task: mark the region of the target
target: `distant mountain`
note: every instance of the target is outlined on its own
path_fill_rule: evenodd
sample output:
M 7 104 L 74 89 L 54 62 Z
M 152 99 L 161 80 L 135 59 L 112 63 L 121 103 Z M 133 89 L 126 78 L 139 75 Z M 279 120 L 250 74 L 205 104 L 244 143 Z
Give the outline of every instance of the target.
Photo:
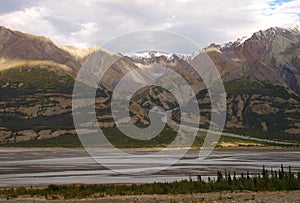
M 225 130 L 233 132 L 272 139 L 299 141 L 300 127 L 300 96 L 300 31 L 296 29 L 270 28 L 270 29 L 254 33 L 251 37 L 220 45 L 212 44 L 203 50 L 208 54 L 216 65 L 222 77 L 227 95 L 227 118 Z M 72 91 L 76 74 L 87 56 L 98 51 L 100 58 L 122 57 L 120 55 L 112 53 L 97 46 L 87 49 L 79 49 L 75 47 L 57 45 L 47 38 L 30 35 L 0 27 L 0 142 L 5 143 L 50 139 L 50 138 L 76 134 L 72 120 L 71 107 Z M 107 129 L 116 129 L 110 110 L 110 100 L 114 87 L 125 74 L 134 69 L 156 66 L 163 66 L 174 70 L 185 78 L 196 92 L 201 116 L 200 126 L 204 128 L 208 127 L 210 119 L 210 100 L 209 95 L 201 79 L 188 63 L 196 63 L 198 52 L 192 55 L 151 52 L 149 53 L 135 53 L 127 54 L 113 65 L 106 77 L 100 85 L 97 93 L 96 106 L 97 118 L 101 127 Z M 172 120 L 180 121 L 180 110 L 174 96 L 167 91 L 158 87 L 152 86 L 135 93 L 130 110 L 132 121 L 138 125 L 149 125 L 148 111 L 155 105 L 160 105 L 172 115 Z M 138 79 L 133 84 L 138 85 Z
M 249 77 L 255 80 L 267 82 L 276 85 L 285 85 L 297 93 L 300 91 L 299 87 L 300 81 L 299 52 L 300 32 L 297 28 L 291 29 L 284 29 L 275 27 L 264 31 L 260 31 L 253 34 L 252 37 L 246 40 L 242 43 L 237 42 L 225 45 L 217 48 L 217 50 L 209 52 L 212 56 L 217 55 L 219 56 L 214 58 L 219 67 L 223 66 L 228 70 L 229 68 L 221 64 L 219 60 L 220 53 L 226 57 L 224 58 L 230 59 L 230 66 L 235 67 L 245 74 L 241 77 Z
M 9 30 L 4 27 L 0 26 L 0 62 L 1 68 L 9 67 L 14 66 L 15 62 L 22 63 L 20 62 L 40 61 L 55 63 L 59 65 L 67 66 L 72 69 L 70 70 L 73 74 L 79 69 L 80 65 L 76 59 L 69 53 L 63 50 L 58 47 L 49 39 L 45 37 L 37 36 L 26 34 L 16 31 Z

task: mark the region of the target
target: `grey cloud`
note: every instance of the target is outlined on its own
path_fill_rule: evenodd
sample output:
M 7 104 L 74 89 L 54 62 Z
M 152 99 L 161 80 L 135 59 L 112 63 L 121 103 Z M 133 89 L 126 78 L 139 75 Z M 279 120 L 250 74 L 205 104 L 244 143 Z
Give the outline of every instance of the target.
M 58 32 L 66 33 L 75 32 L 79 30 L 80 30 L 81 27 L 80 24 L 76 23 L 61 17 L 55 16 L 46 16 L 42 19 L 44 19 L 49 22 L 52 26 L 56 28 Z
M 103 47 L 110 50 L 114 52 L 128 53 L 133 52 L 144 50 L 153 50 L 162 51 L 168 53 L 191 53 L 199 51 L 199 47 L 187 38 L 178 35 L 170 32 L 155 30 L 146 30 L 142 31 L 139 31 L 131 33 L 118 37 L 107 43 L 103 45 Z
M 187 37 L 191 39 L 197 43 L 202 49 L 212 43 L 215 43 L 220 44 L 232 39 L 232 37 L 227 34 L 222 30 L 215 30 L 211 27 L 212 28 L 206 27 L 204 27 L 198 24 L 191 24 L 187 25 L 184 25 L 176 26 L 168 30 L 178 33 Z
M 11 0 L 7 1 L 1 1 L 0 11 L 0 15 L 2 14 L 11 12 L 25 8 L 29 6 L 34 5 L 34 3 L 37 1 L 31 0 Z
M 282 15 L 275 15 L 279 12 L 284 13 L 286 9 L 284 10 L 268 12 L 268 17 L 263 11 L 268 10 L 268 0 L 257 0 L 253 1 L 241 0 L 242 1 L 230 0 L 223 1 L 215 0 L 192 0 L 188 2 L 182 1 L 153 1 L 147 1 L 133 0 L 129 1 L 109 0 L 96 1 L 68 0 L 44 0 L 40 1 L 26 0 L 23 1 L 14 0 L 10 1 L 1 1 L 6 3 L 1 6 L 0 11 L 9 14 L 0 16 L 0 22 L 5 26 L 34 34 L 44 35 L 55 40 L 56 43 L 63 44 L 68 44 L 72 43 L 77 45 L 90 46 L 96 43 L 101 46 L 104 42 L 112 38 L 129 32 L 146 29 L 153 29 L 168 30 L 188 37 L 197 43 L 203 48 L 213 42 L 221 44 L 249 34 L 249 29 L 252 32 L 266 28 L 279 20 L 281 23 L 288 22 L 295 22 L 293 16 L 287 15 L 282 20 Z M 167 39 L 164 43 L 174 43 Z M 291 4 L 290 7 L 293 8 L 298 5 Z M 29 9 L 33 7 L 38 9 Z M 44 8 L 40 10 L 37 8 Z M 92 25 L 91 27 L 85 25 Z
M 97 3 L 98 6 L 104 7 L 112 11 L 121 15 L 132 17 L 134 19 L 138 22 L 148 25 L 154 25 L 167 19 L 167 18 L 170 13 L 167 9 L 161 6 L 159 6 L 159 2 L 155 3 L 154 3 L 150 6 L 141 5 L 135 1 L 130 1 L 133 3 L 127 3 L 129 2 L 125 1 L 121 3 L 111 2 L 105 2 Z

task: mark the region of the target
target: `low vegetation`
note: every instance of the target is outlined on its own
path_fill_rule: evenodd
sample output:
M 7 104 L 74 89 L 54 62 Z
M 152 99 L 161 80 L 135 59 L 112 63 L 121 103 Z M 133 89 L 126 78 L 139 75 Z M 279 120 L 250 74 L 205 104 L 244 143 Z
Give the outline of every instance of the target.
M 300 190 L 300 171 L 296 174 L 293 173 L 290 166 L 287 171 L 281 164 L 281 168 L 277 171 L 267 170 L 264 166 L 261 174 L 250 174 L 248 173 L 237 176 L 235 172 L 231 173 L 229 171 L 225 171 L 223 175 L 221 171 L 217 171 L 217 176 L 214 178 L 208 178 L 208 181 L 203 181 L 201 176 L 197 176 L 197 181 L 189 180 L 177 181 L 173 182 L 141 184 L 95 184 L 85 185 L 81 184 L 65 185 L 49 185 L 48 187 L 40 188 L 27 187 L 9 188 L 0 189 L 0 197 L 10 199 L 10 198 L 25 197 L 43 197 L 47 199 L 61 199 L 84 198 L 90 197 L 91 198 L 99 198 L 107 196 L 126 195 L 160 194 L 184 194 L 201 193 L 225 191 L 242 191 L 246 190 L 251 191 L 269 191 L 292 190 Z
M 167 126 L 159 135 L 154 138 L 147 141 L 141 140 L 137 140 L 129 137 L 122 134 L 118 128 L 112 128 L 104 129 L 103 132 L 107 138 L 115 147 L 120 148 L 144 148 L 165 147 L 173 141 L 177 134 L 177 133 Z M 47 139 L 39 140 L 38 139 L 27 141 L 22 142 L 6 143 L 0 143 L 0 147 L 66 147 L 75 148 L 82 147 L 79 137 L 76 135 L 70 134 L 66 134 L 60 136 Z M 282 145 L 257 141 L 247 140 L 231 137 L 221 136 L 220 140 L 216 147 L 218 148 L 227 147 L 224 145 L 233 146 L 242 146 L 246 147 L 261 146 L 278 146 L 283 147 L 286 145 Z M 205 132 L 195 138 L 192 148 L 199 149 L 203 144 L 205 136 Z

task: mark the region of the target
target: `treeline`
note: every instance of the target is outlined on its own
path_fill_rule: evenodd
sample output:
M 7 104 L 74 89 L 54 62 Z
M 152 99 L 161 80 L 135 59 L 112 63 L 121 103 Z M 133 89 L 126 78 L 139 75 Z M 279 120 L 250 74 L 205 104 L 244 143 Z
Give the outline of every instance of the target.
M 124 195 L 162 194 L 186 194 L 211 192 L 228 191 L 241 191 L 245 190 L 258 191 L 268 191 L 291 190 L 300 190 L 300 171 L 296 174 L 292 172 L 290 165 L 286 172 L 282 164 L 280 169 L 276 171 L 268 170 L 263 167 L 262 173 L 256 174 L 244 173 L 237 175 L 234 171 L 232 175 L 229 171 L 224 171 L 224 173 L 218 170 L 216 178 L 210 178 L 206 181 L 202 180 L 202 176 L 197 176 L 197 181 L 193 181 L 192 179 L 167 183 L 135 184 L 126 185 L 114 184 L 105 185 L 97 184 L 88 184 L 84 185 L 79 184 L 69 185 L 50 185 L 45 188 L 20 187 L 18 188 L 2 189 L 0 192 L 0 197 L 10 199 L 8 198 L 27 197 L 44 197 L 47 199 L 60 199 L 83 198 L 98 198 L 107 196 Z

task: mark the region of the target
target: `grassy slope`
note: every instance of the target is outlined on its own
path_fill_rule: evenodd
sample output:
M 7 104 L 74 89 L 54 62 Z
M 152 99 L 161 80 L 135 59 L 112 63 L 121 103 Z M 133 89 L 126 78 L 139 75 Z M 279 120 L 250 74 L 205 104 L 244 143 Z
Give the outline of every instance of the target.
M 33 66 L 32 67 L 22 66 L 0 72 L 0 93 L 2 101 L 7 101 L 12 98 L 24 98 L 30 95 L 45 93 L 50 93 L 71 94 L 73 88 L 74 80 L 71 76 L 66 74 L 58 69 L 44 65 L 42 68 Z M 16 115 L 8 115 L 1 113 L 0 125 L 17 130 L 22 130 L 30 128 L 37 131 L 45 127 L 52 130 L 59 129 L 74 129 L 71 113 L 60 114 L 53 116 L 40 116 L 30 119 L 21 119 Z M 286 125 L 286 115 L 281 112 L 276 115 L 267 115 L 261 116 L 248 112 L 245 125 L 249 127 L 242 129 L 227 129 L 227 131 L 264 138 L 273 139 L 297 140 L 300 137 L 296 135 L 289 135 L 275 131 L 266 133 L 255 127 L 255 122 L 259 122 L 263 119 L 273 122 L 275 117 L 283 121 L 274 124 L 277 129 L 283 129 Z M 266 84 L 245 81 L 233 81 L 224 84 L 229 97 L 230 96 L 245 94 L 257 94 L 268 95 L 272 97 L 293 98 L 299 101 L 299 99 L 296 95 L 289 93 L 284 87 L 276 87 Z M 172 141 L 176 134 L 175 132 L 168 128 L 163 131 L 160 135 L 150 141 L 136 141 L 123 135 L 115 128 L 104 130 L 108 138 L 114 145 L 121 147 L 164 147 Z M 47 140 L 37 140 L 20 143 L 10 144 L 5 144 L 5 146 L 51 146 L 80 147 L 81 145 L 77 136 L 65 135 L 60 137 Z M 203 138 L 197 138 L 194 144 L 195 148 L 199 146 L 203 143 Z M 227 142 L 240 142 L 241 140 L 234 138 L 221 138 Z M 26 102 L 21 99 L 17 105 L 26 105 Z M 200 98 L 206 93 L 196 95 Z M 281 106 L 283 109 L 287 106 Z M 287 115 L 295 117 L 296 115 Z M 11 104 L 8 101 L 7 105 Z
M 225 83 L 225 87 L 228 97 L 233 97 L 239 95 L 247 95 L 251 96 L 255 94 L 260 95 L 259 101 L 263 102 L 270 103 L 271 106 L 279 109 L 279 111 L 275 113 L 263 114 L 261 115 L 251 111 L 249 107 L 249 102 L 243 112 L 243 124 L 244 128 L 226 129 L 226 131 L 244 135 L 251 136 L 268 139 L 273 139 L 291 141 L 296 141 L 300 142 L 300 138 L 299 135 L 288 134 L 283 131 L 292 126 L 295 122 L 299 122 L 299 114 L 292 112 L 287 112 L 287 110 L 294 110 L 300 108 L 300 97 L 297 95 L 288 91 L 285 87 L 281 86 L 274 86 L 269 84 L 265 84 L 256 82 L 249 82 L 248 80 L 238 81 L 233 81 Z M 261 127 L 261 122 L 265 121 L 267 124 L 270 131 L 263 131 Z M 281 98 L 285 100 L 285 103 L 279 103 L 272 100 L 276 97 Z M 297 101 L 297 104 L 289 103 L 287 99 L 293 99 Z M 265 100 L 264 96 L 268 96 L 269 100 Z
M 48 102 L 52 94 L 59 94 L 63 97 L 70 97 L 73 88 L 74 80 L 71 76 L 53 67 L 44 65 L 42 68 L 34 66 L 33 67 L 21 66 L 0 72 L 0 101 L 4 103 L 0 105 L 2 109 L 31 106 L 37 104 L 42 105 Z M 50 116 L 46 116 L 40 115 L 36 117 L 28 119 L 23 119 L 19 112 L 6 112 L 0 112 L 0 126 L 5 127 L 14 131 L 29 129 L 32 129 L 36 131 L 47 128 L 52 130 L 59 129 L 72 129 L 73 125 L 72 118 L 70 113 L 66 113 Z M 33 97 L 33 101 L 25 101 L 29 97 Z

